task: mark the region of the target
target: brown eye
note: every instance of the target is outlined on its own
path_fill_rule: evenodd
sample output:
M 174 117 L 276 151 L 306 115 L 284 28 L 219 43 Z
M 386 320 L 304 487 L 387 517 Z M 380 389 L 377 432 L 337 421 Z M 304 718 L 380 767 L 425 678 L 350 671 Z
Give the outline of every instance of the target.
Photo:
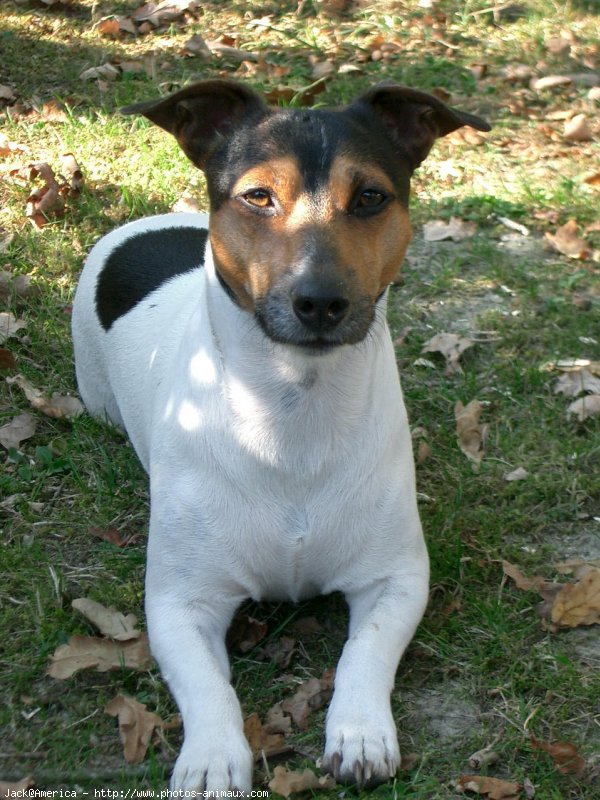
M 381 192 L 374 190 L 365 190 L 358 197 L 357 207 L 362 208 L 374 208 L 381 205 L 385 201 L 385 197 Z
M 243 194 L 243 199 L 250 205 L 260 208 L 267 208 L 273 205 L 272 199 L 270 194 L 267 190 L 261 189 L 255 189 Z

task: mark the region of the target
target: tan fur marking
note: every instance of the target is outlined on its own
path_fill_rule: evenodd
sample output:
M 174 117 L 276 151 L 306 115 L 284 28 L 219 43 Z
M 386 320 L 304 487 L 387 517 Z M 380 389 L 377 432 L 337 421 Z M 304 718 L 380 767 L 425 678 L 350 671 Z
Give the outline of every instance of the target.
M 376 215 L 361 217 L 347 212 L 356 190 L 371 188 L 393 195 L 394 188 L 386 173 L 376 165 L 340 155 L 333 163 L 328 184 L 315 194 L 305 193 L 300 171 L 295 158 L 287 157 L 256 165 L 238 179 L 233 190 L 234 197 L 256 188 L 268 189 L 275 198 L 277 213 L 272 216 L 261 216 L 242 206 L 239 200 L 228 201 L 211 217 L 211 240 L 217 267 L 243 307 L 252 312 L 256 301 L 265 296 L 283 276 L 298 267 L 308 235 L 320 229 L 325 234 L 330 251 L 328 257 L 337 273 L 344 277 L 351 301 L 367 298 L 372 302 L 395 277 L 411 237 L 411 229 L 407 210 L 396 200 Z

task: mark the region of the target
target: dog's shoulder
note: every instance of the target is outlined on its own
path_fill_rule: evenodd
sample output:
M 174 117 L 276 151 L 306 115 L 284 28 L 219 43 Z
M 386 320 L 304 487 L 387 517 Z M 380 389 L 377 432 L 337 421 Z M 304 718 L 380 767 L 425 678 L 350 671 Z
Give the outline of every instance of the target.
M 131 310 L 150 294 L 168 281 L 192 270 L 203 268 L 208 237 L 207 216 L 198 214 L 167 214 L 131 223 L 105 238 L 99 253 L 101 262 L 96 285 L 96 310 L 102 327 L 108 331 L 116 320 Z

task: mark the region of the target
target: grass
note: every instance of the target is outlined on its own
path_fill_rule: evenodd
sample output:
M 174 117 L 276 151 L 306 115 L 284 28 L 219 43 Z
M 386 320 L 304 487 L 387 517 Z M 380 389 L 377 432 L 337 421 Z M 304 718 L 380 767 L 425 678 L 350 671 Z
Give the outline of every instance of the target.
M 600 751 L 597 629 L 545 633 L 536 615 L 536 593 L 521 592 L 503 580 L 500 559 L 516 562 L 527 572 L 555 576 L 553 565 L 568 555 L 600 556 L 599 419 L 579 424 L 565 418 L 566 399 L 552 392 L 555 375 L 539 367 L 560 358 L 585 357 L 598 361 L 598 260 L 580 262 L 543 250 L 542 235 L 574 217 L 581 228 L 597 219 L 598 189 L 581 182 L 581 176 L 598 168 L 599 140 L 569 145 L 561 141 L 562 111 L 598 113 L 583 87 L 537 93 L 502 76 L 515 61 L 541 74 L 586 72 L 597 52 L 600 24 L 597 3 L 534 1 L 494 19 L 484 2 L 360 6 L 337 18 L 321 3 L 206 3 L 189 25 L 111 41 L 94 26 L 105 14 L 131 12 L 136 2 L 71 5 L 2 5 L 3 80 L 33 112 L 23 115 L 15 105 L 5 108 L 1 131 L 29 151 L 8 161 L 48 160 L 58 171 L 61 153 L 74 152 L 85 174 L 85 191 L 40 232 L 23 215 L 29 188 L 9 178 L 0 189 L 0 227 L 15 236 L 0 258 L 0 269 L 31 276 L 34 289 L 25 299 L 10 295 L 5 307 L 27 320 L 27 328 L 6 344 L 22 373 L 47 393 L 75 391 L 69 330 L 70 302 L 84 254 L 101 234 L 127 220 L 166 210 L 184 194 L 205 201 L 203 183 L 168 137 L 142 120 L 118 117 L 117 107 L 200 77 L 235 74 L 237 64 L 181 56 L 182 45 L 195 32 L 210 40 L 227 31 L 239 47 L 262 54 L 273 67 L 236 74 L 267 91 L 282 83 L 299 89 L 313 82 L 308 56 L 359 66 L 360 74 L 333 74 L 316 103 L 343 103 L 377 80 L 392 79 L 427 90 L 445 88 L 459 106 L 490 117 L 495 130 L 477 145 L 454 137 L 441 141 L 415 178 L 412 212 L 416 233 L 400 284 L 391 291 L 390 318 L 393 336 L 412 326 L 397 355 L 412 426 L 424 429 L 431 455 L 418 467 L 421 512 L 432 559 L 431 606 L 400 668 L 393 698 L 402 751 L 417 753 L 415 765 L 391 784 L 351 797 L 449 798 L 472 752 L 494 742 L 500 758 L 488 774 L 534 783 L 538 798 L 600 798 L 598 785 L 558 771 L 548 756 L 533 750 L 528 733 L 544 741 L 571 741 L 588 760 Z M 0 611 L 3 628 L 0 781 L 33 774 L 38 788 L 162 788 L 180 740 L 176 729 L 155 740 L 144 763 L 132 767 L 124 763 L 114 720 L 101 711 L 114 694 L 128 693 L 167 719 L 177 711 L 156 671 L 83 672 L 62 683 L 44 675 L 49 655 L 73 634 L 94 632 L 70 607 L 73 598 L 88 596 L 142 617 L 147 493 L 146 479 L 126 439 L 85 416 L 71 422 L 38 416 L 37 434 L 4 460 L 0 481 L 2 528 Z M 268 623 L 270 641 L 293 633 L 297 619 L 315 615 L 322 630 L 298 637 L 298 652 L 284 674 L 257 649 L 233 656 L 234 681 L 246 713 L 265 712 L 299 683 L 333 665 L 343 644 L 347 613 L 340 597 L 327 597 L 294 606 L 252 606 L 248 613 Z M 484 419 L 491 425 L 486 456 L 476 473 L 455 444 L 454 403 L 485 400 Z M 441 369 L 415 365 L 425 341 L 444 329 L 466 334 L 488 331 L 463 357 L 464 374 L 447 378 Z M 128 73 L 105 85 L 78 80 L 80 71 L 108 59 L 152 59 L 156 75 Z M 427 220 L 455 217 L 477 222 L 478 235 L 461 243 L 423 243 L 419 227 Z M 313 766 L 321 750 L 324 709 L 312 713 L 310 729 L 294 733 L 289 767 Z M 28 408 L 20 389 L 1 383 L 0 425 Z M 133 541 L 121 549 L 90 534 L 91 528 L 114 528 Z M 51 98 L 67 106 L 64 122 L 47 121 L 39 109 Z M 498 217 L 508 217 L 531 229 L 526 248 L 503 226 Z M 570 52 L 549 53 L 548 36 L 572 32 Z M 375 37 L 398 44 L 391 58 L 370 59 Z M 518 465 L 528 469 L 529 479 L 511 484 L 503 476 Z M 273 13 L 270 28 L 248 28 L 248 20 Z M 484 63 L 488 73 L 477 82 L 470 67 Z M 265 770 L 258 767 L 254 784 L 264 786 Z M 591 249 L 600 247 L 599 233 L 590 233 Z

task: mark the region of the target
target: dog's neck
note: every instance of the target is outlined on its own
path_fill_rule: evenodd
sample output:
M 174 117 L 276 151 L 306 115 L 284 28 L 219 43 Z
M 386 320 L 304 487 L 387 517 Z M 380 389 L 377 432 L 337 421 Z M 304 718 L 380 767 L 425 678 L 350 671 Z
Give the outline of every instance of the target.
M 219 381 L 231 414 L 230 419 L 238 444 L 264 464 L 297 475 L 315 475 L 328 468 L 331 454 L 351 449 L 357 442 L 370 447 L 364 436 L 372 438 L 373 432 L 365 420 L 387 417 L 390 371 L 387 367 L 392 346 L 385 318 L 386 297 L 381 298 L 372 328 L 365 340 L 358 344 L 341 346 L 319 355 L 304 352 L 298 347 L 272 342 L 251 315 L 233 302 L 219 282 L 208 247 L 206 269 L 207 288 L 205 309 L 210 321 L 212 337 L 218 352 L 213 363 L 220 376 Z M 393 380 L 398 381 L 394 370 Z

